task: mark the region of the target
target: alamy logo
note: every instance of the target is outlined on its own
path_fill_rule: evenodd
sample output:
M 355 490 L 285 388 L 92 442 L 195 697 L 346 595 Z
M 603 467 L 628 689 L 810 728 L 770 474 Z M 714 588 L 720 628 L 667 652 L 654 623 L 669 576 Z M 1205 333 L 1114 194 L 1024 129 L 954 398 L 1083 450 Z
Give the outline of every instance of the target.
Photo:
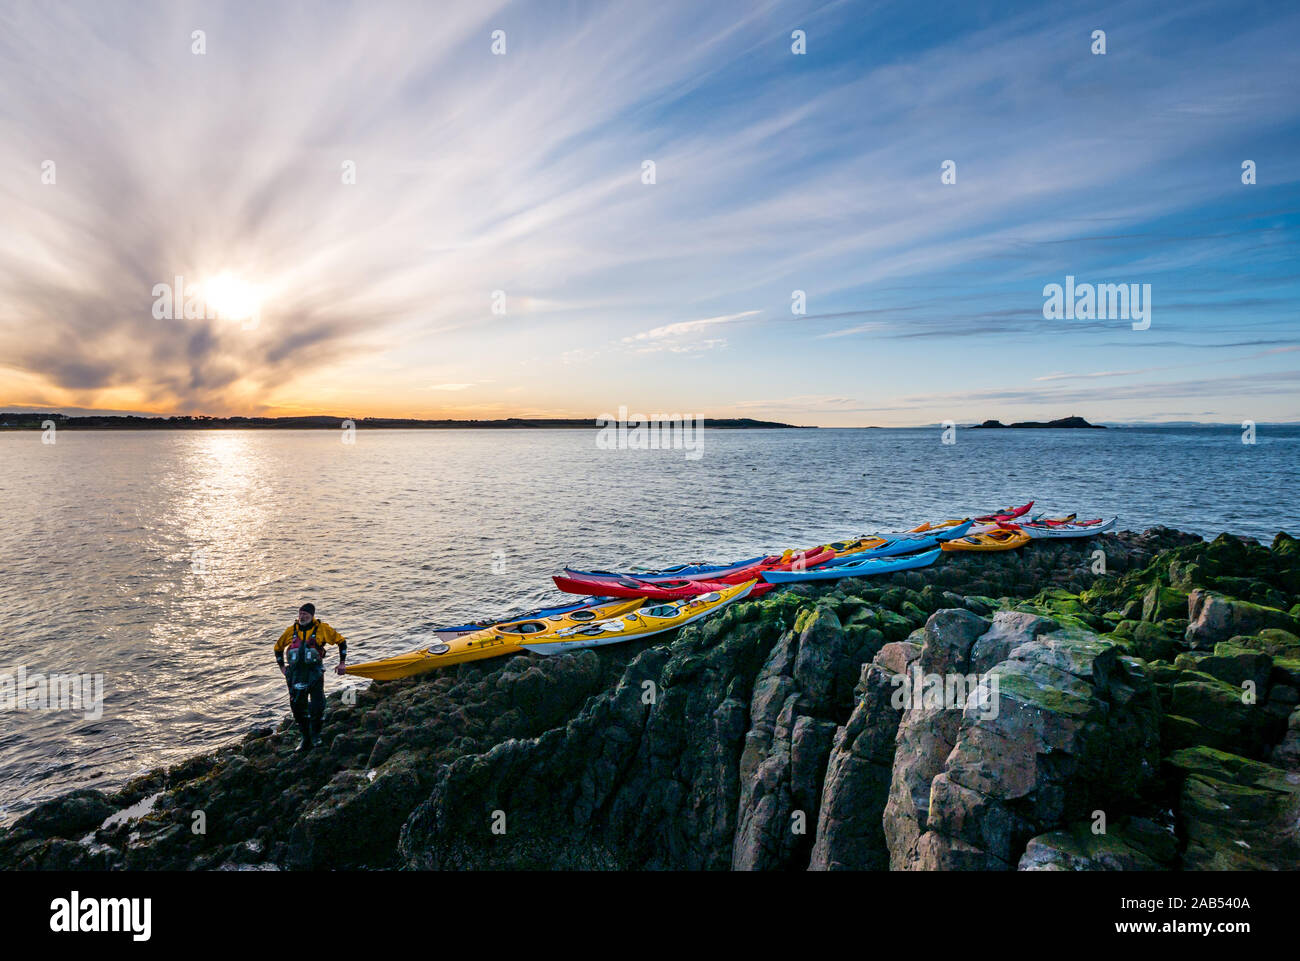
M 1072 319 L 1133 320 L 1132 327 L 1135 331 L 1149 329 L 1151 318 L 1151 284 L 1107 284 L 1075 283 L 1074 275 L 1067 275 L 1064 285 L 1052 283 L 1043 288 L 1044 303 L 1043 318 L 1049 320 Z
M 15 674 L 0 673 L 0 710 L 82 710 L 85 720 L 98 720 L 103 714 L 103 675 L 51 674 L 36 673 L 29 675 L 25 667 L 19 666 Z
M 134 941 L 149 941 L 151 934 L 151 898 L 81 898 L 78 891 L 73 890 L 69 898 L 59 898 L 51 901 L 50 931 L 58 933 L 101 932 L 127 932 L 132 934 Z
M 152 287 L 153 303 L 151 313 L 156 320 L 199 319 L 238 321 L 242 330 L 254 330 L 260 325 L 261 307 L 257 289 L 227 274 L 222 274 L 201 285 L 187 282 L 182 275 L 174 276 L 174 284 L 160 283 Z
M 990 720 L 998 717 L 1000 683 L 998 674 L 977 674 L 965 675 L 958 673 L 939 674 L 922 672 L 920 666 L 913 664 L 910 673 L 891 675 L 890 682 L 895 689 L 891 697 L 891 706 L 896 710 L 960 710 L 973 709 L 981 720 Z
M 636 414 L 629 416 L 626 406 L 619 406 L 618 415 L 604 414 L 596 418 L 596 424 L 601 427 L 596 439 L 597 448 L 603 450 L 660 450 L 677 449 L 684 450 L 686 459 L 697 460 L 702 456 L 704 429 L 704 417 L 697 415 L 657 414 L 652 417 Z

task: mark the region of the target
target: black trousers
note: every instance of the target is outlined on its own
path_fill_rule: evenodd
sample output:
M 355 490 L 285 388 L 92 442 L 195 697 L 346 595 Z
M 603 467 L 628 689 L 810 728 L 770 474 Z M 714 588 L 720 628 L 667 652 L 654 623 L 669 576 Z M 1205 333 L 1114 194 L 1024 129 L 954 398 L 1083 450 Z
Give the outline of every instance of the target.
M 293 716 L 304 736 L 317 734 L 320 730 L 324 711 L 324 676 L 322 671 L 309 684 L 307 688 L 295 691 L 290 681 L 289 688 Z M 308 726 L 309 719 L 312 724 Z

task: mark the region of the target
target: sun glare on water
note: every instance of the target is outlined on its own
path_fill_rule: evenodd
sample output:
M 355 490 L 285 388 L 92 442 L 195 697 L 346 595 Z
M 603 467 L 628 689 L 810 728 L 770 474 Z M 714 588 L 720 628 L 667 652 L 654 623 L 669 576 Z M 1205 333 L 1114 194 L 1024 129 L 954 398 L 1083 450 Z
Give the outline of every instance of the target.
M 256 316 L 260 310 L 259 294 L 256 287 L 229 273 L 225 272 L 208 279 L 204 285 L 204 292 L 207 308 L 222 318 L 233 320 L 243 320 Z

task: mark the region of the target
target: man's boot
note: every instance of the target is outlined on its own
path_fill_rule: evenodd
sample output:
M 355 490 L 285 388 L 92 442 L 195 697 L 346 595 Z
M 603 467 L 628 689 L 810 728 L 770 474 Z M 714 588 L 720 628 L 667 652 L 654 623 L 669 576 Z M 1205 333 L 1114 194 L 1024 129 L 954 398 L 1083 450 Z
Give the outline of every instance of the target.
M 308 751 L 312 749 L 314 745 L 312 733 L 312 722 L 309 720 L 299 721 L 299 727 L 302 734 L 302 739 L 299 745 L 295 748 L 295 752 Z
M 311 739 L 313 743 L 319 743 L 323 719 L 320 717 L 313 717 L 310 722 Z

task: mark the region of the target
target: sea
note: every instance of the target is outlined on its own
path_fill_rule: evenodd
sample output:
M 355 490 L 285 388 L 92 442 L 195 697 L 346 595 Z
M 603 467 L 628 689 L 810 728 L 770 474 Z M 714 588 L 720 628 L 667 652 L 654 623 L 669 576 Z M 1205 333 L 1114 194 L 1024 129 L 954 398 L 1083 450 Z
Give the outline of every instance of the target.
M 1138 531 L 1161 524 L 1209 537 L 1224 531 L 1268 541 L 1280 529 L 1300 534 L 1300 428 L 1259 426 L 1251 444 L 1238 427 L 1044 430 L 892 429 L 709 430 L 689 449 L 601 443 L 596 430 L 78 431 L 0 433 L 0 802 L 0 823 L 11 821 L 37 802 L 78 787 L 113 789 L 139 773 L 213 748 L 286 716 L 288 698 L 271 647 L 305 601 L 346 637 L 353 662 L 419 648 L 432 628 L 516 612 L 563 599 L 549 579 L 564 567 L 635 570 L 696 561 L 727 561 L 1036 501 L 1035 510 L 1119 519 L 1118 528 Z M 88 696 L 101 684 L 100 706 L 15 706 L 13 691 L 53 675 L 85 677 Z M 327 691 L 370 682 L 328 673 Z

